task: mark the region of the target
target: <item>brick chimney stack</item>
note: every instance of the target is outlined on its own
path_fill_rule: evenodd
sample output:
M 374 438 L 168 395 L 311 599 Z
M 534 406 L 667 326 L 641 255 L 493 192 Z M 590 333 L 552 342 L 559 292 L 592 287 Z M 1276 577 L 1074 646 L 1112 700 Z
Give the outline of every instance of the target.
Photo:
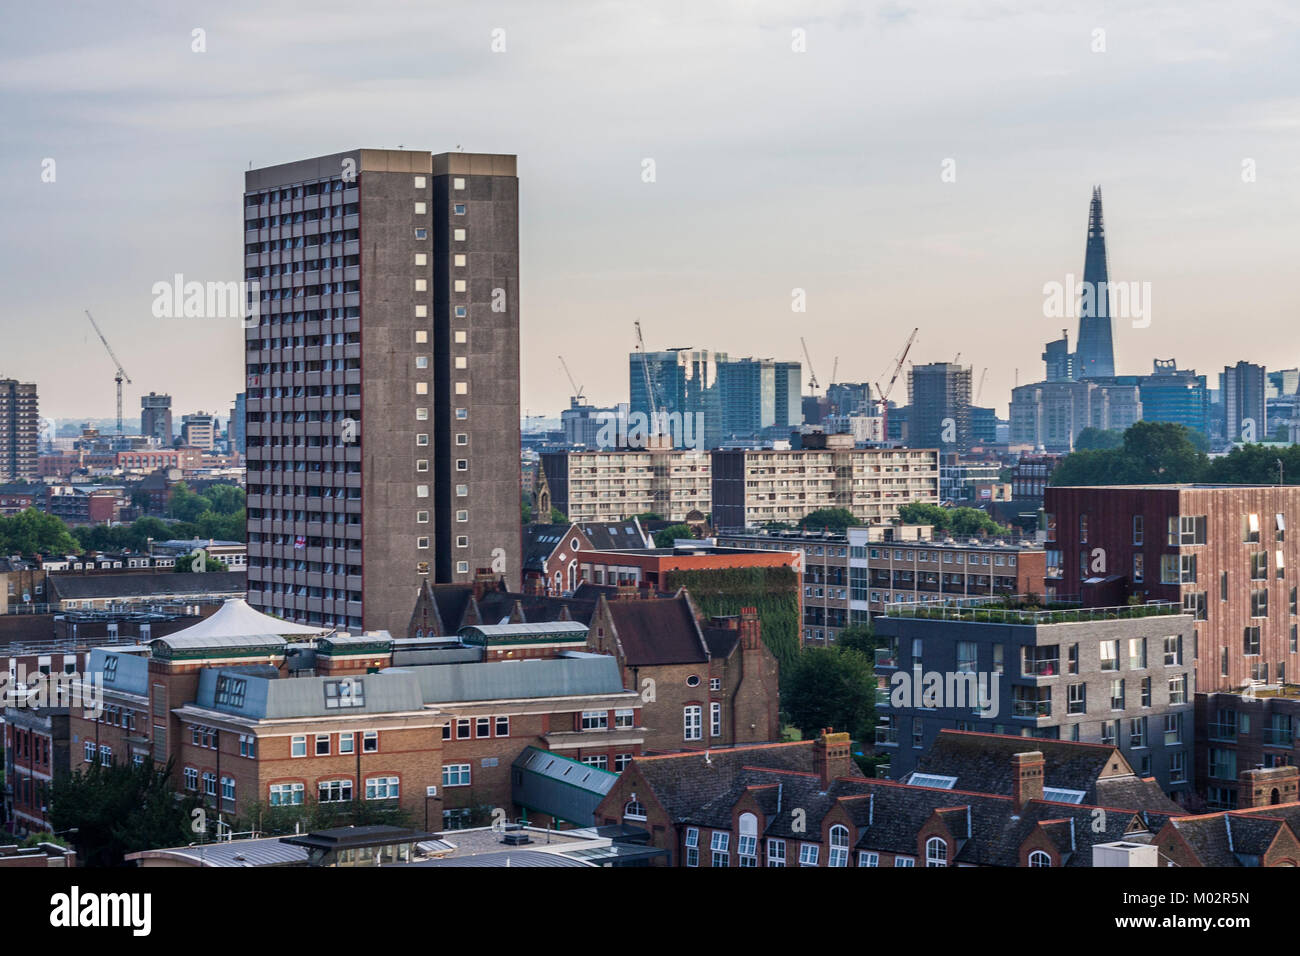
M 1271 805 L 1293 803 L 1300 799 L 1300 768 L 1290 765 L 1273 768 L 1257 768 L 1244 771 L 1239 775 L 1238 809 L 1246 809 Z
M 820 779 L 823 790 L 827 790 L 834 779 L 849 775 L 852 764 L 850 737 L 849 733 L 836 733 L 827 727 L 814 742 L 814 768 Z
M 743 650 L 757 650 L 761 645 L 761 623 L 755 607 L 742 607 L 739 624 L 740 634 L 740 643 Z
M 489 568 L 477 568 L 472 583 L 472 593 L 476 600 L 482 599 L 485 594 L 496 587 L 498 578 Z
M 1043 799 L 1045 759 L 1041 751 L 1012 754 L 1013 791 L 1012 796 L 1017 810 L 1023 808 L 1028 801 Z

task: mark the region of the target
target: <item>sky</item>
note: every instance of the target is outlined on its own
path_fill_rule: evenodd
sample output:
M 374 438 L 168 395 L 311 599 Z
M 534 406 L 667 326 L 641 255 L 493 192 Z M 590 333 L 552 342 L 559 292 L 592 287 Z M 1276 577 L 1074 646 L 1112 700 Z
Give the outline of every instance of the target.
M 910 330 L 920 328 L 909 360 L 969 363 L 984 383 L 978 401 L 1005 416 L 1012 386 L 1042 379 L 1042 344 L 1078 322 L 1046 315 L 1044 285 L 1082 274 L 1090 189 L 1103 186 L 1111 279 L 1149 289 L 1149 313 L 1114 323 L 1117 372 L 1138 375 L 1164 357 L 1212 376 L 1242 358 L 1275 368 L 1300 366 L 1294 278 L 1300 204 L 1300 9 L 1294 2 L 890 0 L 713 0 L 638 2 L 443 0 L 227 0 L 223 3 L 49 1 L 6 5 L 0 15 L 0 376 L 38 382 L 43 417 L 111 416 L 114 367 L 85 316 L 91 310 L 128 374 L 126 418 L 138 420 L 141 393 L 171 392 L 174 413 L 228 411 L 244 380 L 239 321 L 154 318 L 152 285 L 173 279 L 225 282 L 241 278 L 243 170 L 361 147 L 517 153 L 520 171 L 522 404 L 527 413 L 557 415 L 572 391 L 557 358 L 564 355 L 590 402 L 626 401 L 634 320 L 641 320 L 648 348 L 705 347 L 731 354 L 801 360 L 804 336 L 819 381 L 885 381 Z

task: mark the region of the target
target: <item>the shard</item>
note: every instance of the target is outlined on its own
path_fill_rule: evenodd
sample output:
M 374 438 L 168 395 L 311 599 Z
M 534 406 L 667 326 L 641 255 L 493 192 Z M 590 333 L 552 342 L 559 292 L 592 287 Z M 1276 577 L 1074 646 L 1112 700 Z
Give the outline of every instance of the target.
M 1108 264 L 1106 250 L 1100 186 L 1094 187 L 1091 199 L 1081 301 L 1079 311 L 1079 327 L 1074 363 L 1074 376 L 1079 379 L 1088 378 L 1110 377 L 1115 374 L 1111 318 L 1109 304 Z

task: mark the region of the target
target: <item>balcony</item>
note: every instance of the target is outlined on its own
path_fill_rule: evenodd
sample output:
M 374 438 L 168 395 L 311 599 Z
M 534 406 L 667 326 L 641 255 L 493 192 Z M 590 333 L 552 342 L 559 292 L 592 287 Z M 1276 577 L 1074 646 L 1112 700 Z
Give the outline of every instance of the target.
M 874 652 L 876 668 L 895 668 L 899 666 L 897 660 L 898 656 L 896 651 L 890 648 L 876 648 Z
M 1039 701 L 1035 700 L 1015 700 L 1013 704 L 1013 716 L 1023 718 L 1043 718 L 1051 716 L 1051 704 L 1050 700 Z
M 1062 600 L 1031 604 L 1019 596 L 996 597 L 981 597 L 948 600 L 943 602 L 903 602 L 886 605 L 885 614 L 892 618 L 915 618 L 1032 626 L 1166 616 L 1186 613 L 1179 602 L 1157 601 L 1144 604 L 1101 607 L 1081 607 L 1077 601 Z
M 1290 728 L 1281 729 L 1279 728 L 1264 728 L 1262 732 L 1262 742 L 1266 746 L 1291 748 L 1294 738 L 1294 734 Z

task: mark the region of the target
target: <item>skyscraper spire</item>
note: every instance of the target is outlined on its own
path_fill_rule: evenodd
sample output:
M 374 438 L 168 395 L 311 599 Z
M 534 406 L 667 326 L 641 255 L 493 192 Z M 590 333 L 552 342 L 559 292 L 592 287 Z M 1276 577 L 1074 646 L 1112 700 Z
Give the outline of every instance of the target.
M 1095 186 L 1091 198 L 1083 282 L 1083 294 L 1080 304 L 1080 316 L 1074 367 L 1076 378 L 1108 377 L 1115 375 L 1111 317 L 1109 310 L 1109 283 L 1101 191 L 1100 186 Z

